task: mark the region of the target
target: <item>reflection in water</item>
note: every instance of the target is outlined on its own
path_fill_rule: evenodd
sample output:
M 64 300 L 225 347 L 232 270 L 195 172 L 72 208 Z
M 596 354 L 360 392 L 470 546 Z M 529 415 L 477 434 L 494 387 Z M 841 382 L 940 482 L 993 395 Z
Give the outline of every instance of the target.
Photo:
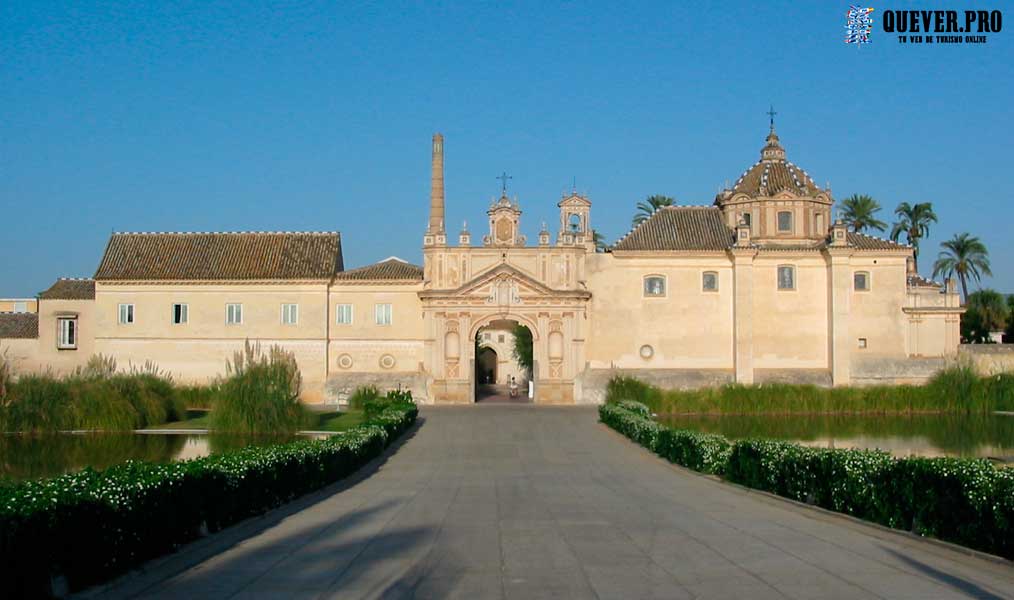
M 786 415 L 660 416 L 659 420 L 675 427 L 720 434 L 734 440 L 753 437 L 793 441 L 809 446 L 843 448 L 880 448 L 898 456 L 953 456 L 1001 458 L 1008 462 L 1014 460 L 1014 417 L 999 415 Z
M 240 448 L 250 445 L 270 445 L 304 438 L 291 435 L 257 436 L 229 434 L 144 434 L 122 433 L 0 435 L 0 478 L 19 480 L 54 476 L 88 467 L 100 470 L 127 460 L 143 460 L 153 462 L 165 462 L 190 459 Z

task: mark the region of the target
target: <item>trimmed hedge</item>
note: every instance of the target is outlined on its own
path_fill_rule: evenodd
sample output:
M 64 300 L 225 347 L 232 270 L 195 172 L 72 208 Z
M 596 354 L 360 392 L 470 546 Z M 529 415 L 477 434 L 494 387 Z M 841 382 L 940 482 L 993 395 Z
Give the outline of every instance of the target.
M 732 442 L 722 436 L 666 427 L 645 416 L 651 413 L 646 406 L 634 407 L 635 401 L 600 406 L 600 421 L 670 461 L 698 471 L 720 475 L 736 483 L 892 527 L 948 541 L 1014 559 L 1014 469 L 998 469 L 985 460 L 953 458 L 895 458 L 883 451 L 811 448 L 788 442 L 751 439 Z
M 104 581 L 152 558 L 169 552 L 209 531 L 216 531 L 342 479 L 382 452 L 392 441 L 414 423 L 418 412 L 414 404 L 402 403 L 383 412 L 361 426 L 322 440 L 309 440 L 264 447 L 248 447 L 237 451 L 168 464 L 131 461 L 100 472 L 89 469 L 51 479 L 25 482 L 0 488 L 0 566 L 4 597 L 44 597 L 51 594 L 53 578 L 63 576 L 72 592 Z

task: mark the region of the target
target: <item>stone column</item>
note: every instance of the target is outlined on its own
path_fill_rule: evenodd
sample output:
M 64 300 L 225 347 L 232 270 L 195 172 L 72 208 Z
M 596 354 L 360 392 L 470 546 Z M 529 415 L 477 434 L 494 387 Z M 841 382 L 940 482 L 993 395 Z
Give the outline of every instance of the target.
M 850 263 L 851 247 L 831 247 L 827 251 L 829 266 L 829 345 L 831 373 L 833 386 L 845 386 L 850 384 L 850 365 L 852 342 L 849 331 L 850 305 L 852 278 Z
M 734 296 L 733 301 L 735 382 L 742 384 L 752 384 L 754 380 L 753 359 L 753 316 L 754 297 L 753 286 L 754 280 L 753 265 L 757 250 L 749 245 L 742 245 L 729 250 L 733 261 Z M 748 238 L 745 244 L 749 244 Z

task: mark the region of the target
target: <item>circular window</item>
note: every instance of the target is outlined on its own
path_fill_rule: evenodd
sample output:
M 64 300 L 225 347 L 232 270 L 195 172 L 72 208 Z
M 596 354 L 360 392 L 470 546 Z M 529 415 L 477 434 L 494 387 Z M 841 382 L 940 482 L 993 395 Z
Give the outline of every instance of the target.
M 641 346 L 639 352 L 641 357 L 645 359 L 649 359 L 653 357 L 654 353 L 654 350 L 652 346 L 646 344 Z
M 353 365 L 353 360 L 350 354 L 341 354 L 337 359 L 337 363 L 340 368 L 345 369 L 350 369 Z
M 383 354 L 379 360 L 379 367 L 386 369 L 390 369 L 394 367 L 396 363 L 395 358 L 390 354 Z

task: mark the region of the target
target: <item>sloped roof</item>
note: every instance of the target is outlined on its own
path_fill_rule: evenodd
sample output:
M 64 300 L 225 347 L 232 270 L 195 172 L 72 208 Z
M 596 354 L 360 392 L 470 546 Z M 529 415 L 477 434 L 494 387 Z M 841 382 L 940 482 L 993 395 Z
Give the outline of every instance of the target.
M 912 250 L 911 246 L 876 237 L 861 233 L 852 232 L 848 232 L 847 236 L 847 240 L 849 244 L 860 250 Z
M 94 300 L 95 296 L 95 279 L 83 279 L 61 278 L 56 281 L 45 291 L 39 294 L 39 298 L 46 299 L 77 300 Z
M 622 238 L 612 247 L 613 251 L 692 251 L 725 250 L 733 244 L 733 233 L 725 224 L 721 210 L 713 206 L 669 206 L 660 209 Z
M 227 280 L 308 280 L 328 279 L 343 269 L 340 234 L 336 232 L 233 232 L 197 233 L 154 232 L 150 233 L 113 233 L 95 276 L 96 280 L 120 280 L 127 281 L 148 280 L 171 281 Z
M 404 282 L 423 281 L 423 267 L 411 264 L 397 257 L 391 257 L 374 264 L 342 272 L 335 275 L 335 282 Z
M 38 315 L 35 313 L 24 313 L 0 312 L 0 339 L 33 339 L 38 337 Z

